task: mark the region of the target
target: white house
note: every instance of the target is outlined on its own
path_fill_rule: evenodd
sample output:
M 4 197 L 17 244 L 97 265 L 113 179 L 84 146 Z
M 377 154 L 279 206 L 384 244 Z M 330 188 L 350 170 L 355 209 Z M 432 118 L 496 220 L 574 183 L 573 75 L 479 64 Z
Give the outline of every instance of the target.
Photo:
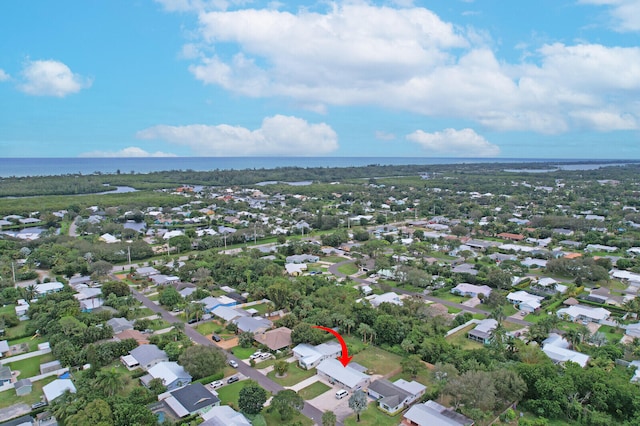
M 476 297 L 480 294 L 483 294 L 485 297 L 490 295 L 492 290 L 491 288 L 485 285 L 479 286 L 467 283 L 461 283 L 454 287 L 451 291 L 451 293 L 469 297 Z
M 569 361 L 577 363 L 584 368 L 587 364 L 589 360 L 589 356 L 572 350 L 568 349 L 570 345 L 568 341 L 561 336 L 555 333 L 551 333 L 547 339 L 542 342 L 543 344 L 542 350 L 554 363 L 559 364 Z
M 545 298 L 543 297 L 530 294 L 525 291 L 518 291 L 507 294 L 507 298 L 512 304 L 517 305 L 523 311 L 529 312 L 533 312 L 539 309 L 542 301 Z
M 610 317 L 611 312 L 601 307 L 595 308 L 582 305 L 576 305 L 566 308 L 562 308 L 557 311 L 557 316 L 561 318 L 567 317 L 571 321 L 586 321 L 600 323 Z
M 46 385 L 42 388 L 46 400 L 50 403 L 57 398 L 64 394 L 67 390 L 71 393 L 76 393 L 76 389 L 73 383 L 70 379 L 57 379 Z
M 192 377 L 185 371 L 183 367 L 174 362 L 160 362 L 149 369 L 147 375 L 141 377 L 140 379 L 145 386 L 148 387 L 151 380 L 156 378 L 160 378 L 169 391 L 185 386 L 192 382 Z
M 399 295 L 394 292 L 388 292 L 386 293 L 367 297 L 372 306 L 379 307 L 383 303 L 390 303 L 398 305 L 402 305 L 402 301 Z
M 350 391 L 366 388 L 370 382 L 370 376 L 359 371 L 348 365 L 344 367 L 341 362 L 335 359 L 326 359 L 317 366 L 317 373 L 320 377 L 324 378 L 330 382 L 340 385 Z
M 64 287 L 63 283 L 57 282 L 47 282 L 49 283 L 36 284 L 35 288 L 37 293 L 37 297 L 45 296 L 46 295 L 52 293 L 61 291 Z
M 334 358 L 341 356 L 342 352 L 341 345 L 336 342 L 328 342 L 315 346 L 315 347 L 308 344 L 300 344 L 293 348 L 293 354 L 300 367 L 308 370 L 315 367 L 323 361 L 327 359 Z

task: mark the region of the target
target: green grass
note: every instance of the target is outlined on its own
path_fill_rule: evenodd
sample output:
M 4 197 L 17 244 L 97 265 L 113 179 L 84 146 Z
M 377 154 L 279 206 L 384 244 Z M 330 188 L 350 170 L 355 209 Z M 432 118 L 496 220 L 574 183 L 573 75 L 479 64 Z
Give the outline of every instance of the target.
M 350 263 L 339 266 L 337 269 L 338 271 L 339 272 L 346 275 L 351 275 L 356 273 L 360 270 L 359 269 L 354 263 Z
M 217 390 L 220 399 L 222 404 L 233 405 L 236 409 L 238 406 L 238 400 L 240 391 L 247 383 L 240 381 L 229 385 L 225 385 Z
M 598 330 L 598 332 L 600 332 L 604 333 L 607 338 L 608 341 L 612 343 L 618 342 L 622 337 L 623 336 L 623 332 L 622 330 L 615 327 L 604 325 L 602 325 Z
M 260 303 L 262 304 L 253 305 L 242 309 L 246 310 L 253 309 L 257 310 L 260 315 L 263 315 L 268 312 L 268 304 L 264 303 Z
M 211 321 L 206 322 L 198 324 L 195 328 L 195 330 L 199 333 L 203 335 L 208 335 L 221 330 L 223 327 L 219 324 L 215 322 Z
M 154 293 L 146 296 L 149 300 L 154 301 L 158 301 L 160 296 L 160 294 L 158 293 Z
M 330 387 L 325 384 L 321 382 L 316 382 L 302 389 L 298 392 L 301 397 L 306 400 L 310 400 L 326 392 L 331 389 Z
M 294 425 L 313 426 L 314 422 L 310 419 L 306 417 L 301 414 L 297 413 L 289 420 L 285 421 L 281 420 L 279 413 L 275 410 L 271 410 L 268 408 L 262 411 L 262 415 L 268 426 L 274 426 L 278 425 L 285 426 Z
M 316 369 L 306 370 L 302 369 L 294 363 L 291 363 L 287 372 L 286 376 L 282 378 L 278 378 L 275 371 L 271 371 L 266 376 L 283 386 L 292 386 L 316 374 Z
M 251 355 L 257 350 L 255 347 L 244 348 L 240 346 L 237 346 L 233 348 L 232 353 L 236 356 L 241 359 L 247 359 Z
M 453 294 L 448 291 L 438 291 L 433 293 L 433 296 L 444 300 L 456 303 L 462 303 L 470 299 L 470 298 L 457 295 Z
M 14 304 L 10 304 L 0 308 L 0 315 L 3 314 L 13 314 L 15 313 L 15 309 L 14 309 L 16 305 Z
M 455 260 L 456 258 L 440 252 L 434 251 L 430 252 L 426 255 L 428 257 L 432 257 L 437 259 L 446 260 Z
M 371 374 L 385 374 L 395 367 L 400 366 L 401 356 L 388 352 L 375 346 L 371 346 L 354 356 L 353 361 L 358 363 L 368 368 Z
M 477 342 L 471 340 L 467 338 L 467 333 L 476 327 L 476 324 L 472 324 L 446 338 L 451 344 L 457 345 L 465 349 L 479 349 L 483 347 L 483 345 Z
M 360 414 L 360 423 L 357 423 L 357 416 L 353 414 L 346 418 L 344 422 L 345 426 L 365 425 L 370 426 L 395 426 L 399 424 L 402 419 L 400 415 L 390 416 L 378 409 L 376 402 L 373 402 L 368 405 L 367 409 Z
M 3 336 L 3 338 L 9 340 L 15 337 L 16 336 L 22 336 L 26 333 L 26 329 L 29 321 L 21 321 L 18 325 L 14 327 L 8 328 L 5 331 L 5 336 Z
M 39 368 L 40 364 L 52 361 L 54 360 L 54 356 L 51 353 L 47 354 L 30 358 L 19 361 L 17 361 L 7 364 L 11 369 L 12 371 L 16 370 L 20 371 L 19 379 L 27 378 L 41 374 Z
M 321 261 L 333 263 L 339 263 L 348 259 L 338 256 L 326 256 L 321 258 Z
M 402 379 L 409 381 L 414 380 L 428 387 L 429 388 L 434 385 L 431 372 L 425 365 L 424 368 L 420 369 L 415 377 L 411 377 L 409 373 L 400 373 L 393 376 L 388 379 L 389 381 L 394 382 L 397 380 Z
M 8 341 L 9 346 L 25 343 L 28 343 L 29 347 L 29 351 L 33 351 L 37 350 L 37 345 L 46 341 L 47 340 L 43 337 L 25 337 L 20 339 L 12 340 Z
M 57 378 L 56 376 L 52 376 L 32 383 L 32 391 L 30 394 L 23 396 L 17 396 L 14 390 L 10 389 L 0 393 L 0 408 L 5 408 L 18 403 L 23 403 L 30 405 L 40 401 L 43 394 L 42 389 L 43 387 Z
M 447 306 L 448 313 L 452 314 L 456 314 L 457 313 L 462 312 L 462 309 L 460 308 L 449 306 Z M 486 317 L 482 314 L 474 314 L 477 315 L 482 315 L 482 317 Z

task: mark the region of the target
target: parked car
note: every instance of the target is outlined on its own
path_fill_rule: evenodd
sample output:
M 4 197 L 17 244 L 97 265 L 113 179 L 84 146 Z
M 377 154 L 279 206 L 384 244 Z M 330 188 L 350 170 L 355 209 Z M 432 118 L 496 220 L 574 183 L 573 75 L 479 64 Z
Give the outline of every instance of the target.
M 228 363 L 231 367 L 236 368 L 238 368 L 238 364 L 237 362 L 233 360 L 229 360 Z
M 214 389 L 215 389 L 219 387 L 223 386 L 223 382 L 221 380 L 217 380 L 213 382 L 209 385 Z
M 262 352 L 258 351 L 254 353 L 248 358 L 253 359 L 255 359 L 254 360 L 259 358 L 263 355 Z
M 34 410 L 48 405 L 48 403 L 43 401 L 39 401 L 41 402 L 37 402 L 31 405 L 31 408 Z
M 271 357 L 271 353 L 261 353 L 260 355 L 260 359 L 267 359 Z
M 227 383 L 229 384 L 239 381 L 239 378 L 236 376 L 232 376 L 227 379 Z
M 188 324 L 192 324 L 197 322 L 198 320 L 196 318 L 192 318 L 188 320 Z
M 342 399 L 347 396 L 349 395 L 348 391 L 344 390 L 340 390 L 336 392 L 336 399 Z
M 218 335 L 214 334 L 212 334 L 211 339 L 216 342 L 220 342 L 221 340 L 221 339 Z

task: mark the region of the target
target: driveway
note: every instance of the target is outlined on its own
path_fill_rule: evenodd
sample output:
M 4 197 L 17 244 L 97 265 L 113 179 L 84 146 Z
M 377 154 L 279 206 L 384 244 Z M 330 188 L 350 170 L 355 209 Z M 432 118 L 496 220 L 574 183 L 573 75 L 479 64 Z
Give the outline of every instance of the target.
M 2 409 L 0 409 L 0 418 L 3 421 L 7 420 L 27 414 L 31 412 L 31 409 L 29 405 L 22 403 L 18 403 Z M 4 392 L 13 392 L 9 390 Z

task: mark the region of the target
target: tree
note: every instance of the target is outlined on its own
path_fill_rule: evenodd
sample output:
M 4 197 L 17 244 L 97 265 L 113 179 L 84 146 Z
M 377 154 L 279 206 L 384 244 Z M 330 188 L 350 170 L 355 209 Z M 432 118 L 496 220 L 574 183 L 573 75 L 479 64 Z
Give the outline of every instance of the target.
M 124 282 L 120 281 L 107 281 L 102 285 L 101 289 L 103 297 L 106 298 L 113 292 L 117 297 L 128 296 L 130 293 L 130 289 L 128 285 Z
M 214 347 L 200 345 L 196 345 L 188 348 L 180 355 L 179 362 L 185 369 L 190 374 L 196 379 L 207 377 L 222 371 L 225 365 L 226 358 L 220 350 Z
M 419 356 L 415 355 L 411 355 L 401 361 L 402 371 L 411 375 L 411 377 L 415 377 L 422 367 L 423 365 L 421 360 Z
M 519 401 L 523 397 L 527 390 L 527 386 L 524 380 L 514 371 L 505 369 L 499 369 L 491 372 L 496 393 L 496 397 L 504 403 L 510 403 Z
M 167 286 L 160 294 L 159 299 L 160 304 L 172 308 L 174 307 L 183 300 L 181 296 L 175 288 L 171 286 Z
M 274 397 L 270 405 L 280 414 L 281 420 L 285 421 L 291 419 L 296 411 L 300 411 L 304 406 L 304 400 L 294 390 L 284 390 L 278 392 Z
M 83 410 L 69 417 L 65 420 L 65 424 L 87 425 L 98 426 L 111 426 L 113 425 L 111 408 L 107 402 L 101 399 L 95 399 L 87 404 Z
M 123 384 L 123 380 L 119 373 L 113 368 L 109 370 L 102 370 L 98 372 L 95 382 L 97 387 L 107 396 L 112 396 L 118 392 L 122 388 Z
M 163 382 L 164 381 L 160 378 L 155 378 L 149 381 L 149 390 L 156 396 L 166 391 L 167 389 Z
M 239 394 L 238 405 L 241 411 L 251 415 L 259 414 L 268 398 L 268 394 L 266 390 L 261 387 L 256 383 L 252 383 L 241 389 Z
M 274 369 L 279 377 L 281 377 L 285 375 L 289 368 L 289 363 L 285 360 L 277 360 L 274 365 Z
M 332 411 L 325 411 L 322 416 L 322 426 L 336 426 L 337 420 L 335 413 Z
M 239 334 L 238 339 L 240 346 L 244 348 L 249 348 L 253 345 L 254 337 L 253 333 L 246 331 L 248 332 L 243 332 Z
M 89 271 L 91 274 L 95 274 L 95 276 L 102 277 L 107 275 L 112 270 L 113 266 L 112 264 L 108 262 L 103 260 L 99 260 L 90 264 Z
M 349 399 L 349 406 L 356 414 L 357 418 L 357 422 L 360 422 L 360 413 L 367 408 L 367 399 L 366 395 L 363 390 L 357 389 L 352 395 Z
M 482 371 L 477 371 L 469 370 L 461 375 L 449 380 L 446 385 L 443 392 L 447 395 L 451 395 L 454 408 L 458 408 L 462 405 L 469 406 L 485 411 L 492 410 L 496 402 L 496 390 L 492 378 L 489 373 Z

